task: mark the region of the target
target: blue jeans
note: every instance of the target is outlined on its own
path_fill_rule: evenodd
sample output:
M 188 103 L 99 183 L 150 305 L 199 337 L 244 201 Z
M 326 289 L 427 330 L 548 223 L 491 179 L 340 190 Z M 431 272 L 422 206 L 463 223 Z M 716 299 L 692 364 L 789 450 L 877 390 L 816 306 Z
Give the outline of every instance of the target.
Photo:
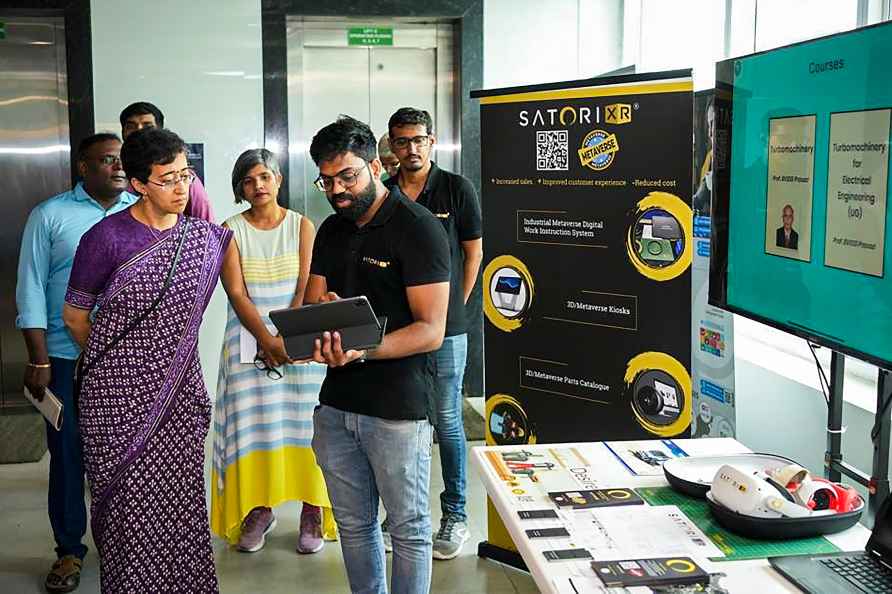
M 432 566 L 432 535 L 429 506 L 429 487 L 431 456 L 432 428 L 428 421 L 394 421 L 343 411 L 321 404 L 314 412 L 313 450 L 323 474 L 339 531 L 343 558 L 353 594 L 387 594 L 384 547 L 378 517 L 379 495 L 386 509 L 393 546 L 391 594 L 423 594 L 429 591 Z
M 440 497 L 442 512 L 458 516 L 462 521 L 466 521 L 466 438 L 463 423 L 463 379 L 467 356 L 467 333 L 445 337 L 442 346 L 435 353 L 437 366 L 436 425 L 443 479 L 445 488 Z
M 58 432 L 47 422 L 47 442 L 50 455 L 48 501 L 48 513 L 56 544 L 56 556 L 74 555 L 81 559 L 86 555 L 87 547 L 81 542 L 87 528 L 87 516 L 84 495 L 85 486 L 83 457 L 79 435 L 73 389 L 74 360 L 50 357 L 51 379 L 48 388 L 63 402 L 63 419 L 61 428 Z

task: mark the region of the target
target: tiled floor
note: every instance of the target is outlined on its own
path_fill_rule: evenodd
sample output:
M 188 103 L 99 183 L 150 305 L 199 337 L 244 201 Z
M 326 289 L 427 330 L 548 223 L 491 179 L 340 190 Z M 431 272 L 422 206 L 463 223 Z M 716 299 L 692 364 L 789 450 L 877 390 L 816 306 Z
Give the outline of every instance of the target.
M 229 548 L 221 541 L 215 540 L 215 553 L 222 594 L 259 593 L 349 593 L 338 543 L 328 543 L 318 555 L 300 556 L 294 552 L 297 538 L 299 507 L 295 502 L 277 508 L 278 528 L 268 538 L 266 547 L 256 554 L 241 554 Z M 47 457 L 38 463 L 0 466 L 0 537 L 5 541 L 0 550 L 0 590 L 3 594 L 40 593 L 44 576 L 54 558 L 51 532 L 46 514 Z M 449 593 L 486 593 L 498 594 L 533 593 L 538 591 L 529 575 L 475 556 L 477 543 L 486 537 L 486 510 L 484 490 L 474 471 L 470 468 L 468 492 L 471 538 L 460 556 L 451 561 L 434 561 L 432 592 Z M 79 593 L 98 593 L 98 571 L 96 553 L 91 550 L 87 557 Z M 438 453 L 435 446 L 431 493 L 433 522 L 438 525 L 440 516 L 438 495 L 442 489 Z M 86 542 L 92 548 L 92 539 Z

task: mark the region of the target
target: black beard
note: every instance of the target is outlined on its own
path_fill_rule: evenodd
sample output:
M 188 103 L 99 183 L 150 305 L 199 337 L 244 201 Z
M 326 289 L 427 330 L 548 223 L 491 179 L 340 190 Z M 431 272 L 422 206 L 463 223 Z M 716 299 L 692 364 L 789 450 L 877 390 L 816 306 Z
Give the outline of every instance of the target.
M 328 200 L 335 213 L 348 219 L 355 222 L 367 212 L 374 202 L 377 194 L 375 184 L 370 181 L 366 188 L 362 192 L 352 195 L 346 192 L 330 196 Z M 348 207 L 337 207 L 336 202 L 346 195 L 351 196 L 351 201 Z

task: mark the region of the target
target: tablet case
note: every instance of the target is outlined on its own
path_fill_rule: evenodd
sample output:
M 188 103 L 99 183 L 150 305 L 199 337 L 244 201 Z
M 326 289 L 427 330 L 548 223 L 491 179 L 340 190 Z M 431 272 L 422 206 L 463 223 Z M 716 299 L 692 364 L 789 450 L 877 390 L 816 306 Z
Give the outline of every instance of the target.
M 376 317 L 366 297 L 360 296 L 330 302 L 308 305 L 302 307 L 271 311 L 269 315 L 282 337 L 289 357 L 296 360 L 311 358 L 315 348 L 315 340 L 321 337 L 324 331 L 336 331 L 340 333 L 343 350 L 353 349 L 358 350 L 374 348 L 380 345 L 386 330 L 386 317 Z

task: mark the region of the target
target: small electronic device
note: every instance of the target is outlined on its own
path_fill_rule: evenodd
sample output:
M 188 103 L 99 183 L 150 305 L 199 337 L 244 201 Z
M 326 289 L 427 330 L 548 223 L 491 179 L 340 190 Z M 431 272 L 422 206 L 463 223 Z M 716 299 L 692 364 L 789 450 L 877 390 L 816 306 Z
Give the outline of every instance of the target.
M 548 492 L 549 498 L 560 507 L 570 507 L 574 509 L 581 509 L 631 505 L 643 505 L 644 501 L 631 489 L 623 488 L 587 490 L 559 492 Z
M 499 307 L 513 311 L 519 311 L 519 307 L 517 302 L 522 288 L 522 279 L 519 277 L 503 275 L 498 277 L 496 284 L 495 291 L 499 296 L 500 303 Z
M 552 509 L 543 509 L 541 510 L 518 510 L 517 514 L 522 520 L 539 519 L 558 519 L 558 515 L 556 511 Z
M 684 238 L 680 226 L 677 220 L 671 216 L 654 215 L 651 219 L 652 223 L 652 234 L 653 238 L 671 240 L 678 240 Z
M 864 551 L 826 555 L 804 555 L 769 558 L 770 565 L 806 593 L 816 594 L 835 592 L 850 594 L 869 592 L 892 592 L 892 498 L 887 497 L 876 517 L 872 533 Z
M 639 241 L 640 243 L 639 254 L 641 258 L 647 261 L 663 263 L 670 263 L 675 261 L 675 256 L 672 245 L 672 242 L 666 239 L 658 238 L 647 239 L 642 237 Z
M 645 586 L 665 586 L 707 584 L 711 581 L 709 574 L 702 569 L 689 557 L 676 557 L 672 558 L 635 559 L 616 561 L 592 561 L 591 567 L 607 588 L 619 588 Z
M 633 405 L 640 414 L 656 425 L 668 425 L 676 421 L 681 414 L 682 402 L 679 392 L 675 385 L 659 380 L 662 376 L 652 375 L 637 383 L 633 399 Z
M 586 560 L 592 559 L 592 555 L 585 549 L 574 549 L 548 550 L 542 552 L 543 556 L 550 562 L 561 561 Z
M 380 345 L 385 333 L 386 317 L 377 318 L 365 295 L 323 303 L 313 304 L 300 307 L 271 311 L 270 318 L 282 337 L 289 357 L 297 360 L 311 358 L 314 352 L 316 339 L 320 339 L 324 331 L 336 331 L 340 333 L 343 350 L 353 349 L 358 350 L 374 348 Z
M 768 473 L 747 473 L 729 465 L 722 465 L 715 475 L 710 492 L 713 500 L 732 511 L 742 515 L 757 518 L 801 518 L 851 512 L 864 504 L 854 488 L 821 479 L 812 479 L 806 470 L 796 464 L 772 470 Z
M 525 531 L 529 539 L 540 538 L 550 538 L 569 537 L 570 535 L 568 531 L 563 527 L 554 527 L 548 528 L 529 529 Z

